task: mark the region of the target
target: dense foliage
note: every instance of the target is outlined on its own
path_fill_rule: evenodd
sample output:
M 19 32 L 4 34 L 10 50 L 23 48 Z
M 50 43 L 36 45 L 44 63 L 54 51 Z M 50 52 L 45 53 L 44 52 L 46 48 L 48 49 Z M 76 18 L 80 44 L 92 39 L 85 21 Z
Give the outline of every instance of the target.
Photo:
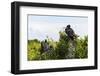
M 41 46 L 42 41 L 40 41 L 36 39 L 32 40 L 28 40 L 28 59 L 29 61 L 36 60 L 52 60 L 57 59 L 55 60 L 60 59 L 70 59 L 69 53 L 71 49 L 75 48 L 73 49 L 75 49 L 73 53 L 74 55 L 74 57 L 72 58 L 71 59 L 75 58 L 79 59 L 82 58 L 87 58 L 88 56 L 88 36 L 85 36 L 81 38 L 80 37 L 78 38 L 74 38 L 76 39 L 72 42 L 68 39 L 67 35 L 63 32 L 59 32 L 60 37 L 59 41 L 55 41 L 52 39 L 46 38 L 48 39 L 46 39 L 50 47 L 51 48 L 47 51 L 44 51 L 42 47 Z M 70 43 L 73 43 L 74 47 L 70 46 Z

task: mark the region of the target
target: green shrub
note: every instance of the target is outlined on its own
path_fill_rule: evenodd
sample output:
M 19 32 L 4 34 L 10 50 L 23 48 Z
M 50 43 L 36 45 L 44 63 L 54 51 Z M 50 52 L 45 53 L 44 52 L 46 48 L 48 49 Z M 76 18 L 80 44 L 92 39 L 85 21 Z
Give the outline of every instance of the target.
M 70 59 L 68 57 L 70 49 L 69 51 L 69 47 L 71 49 L 72 48 L 73 50 L 73 47 L 70 47 L 70 43 L 71 43 L 68 38 L 66 34 L 65 33 L 60 31 L 59 33 L 60 39 L 59 37 L 59 41 L 55 41 L 52 39 L 47 38 L 48 44 L 52 47 L 46 52 L 45 53 L 41 46 L 41 42 L 43 42 L 36 39 L 32 40 L 28 40 L 28 59 L 29 61 L 36 60 L 48 60 L 63 59 Z M 75 54 L 74 58 L 80 59 L 81 58 L 87 58 L 88 56 L 88 36 L 83 36 L 85 37 L 81 38 L 80 37 L 75 39 L 74 41 L 75 49 L 74 54 Z M 42 54 L 41 52 L 42 50 Z

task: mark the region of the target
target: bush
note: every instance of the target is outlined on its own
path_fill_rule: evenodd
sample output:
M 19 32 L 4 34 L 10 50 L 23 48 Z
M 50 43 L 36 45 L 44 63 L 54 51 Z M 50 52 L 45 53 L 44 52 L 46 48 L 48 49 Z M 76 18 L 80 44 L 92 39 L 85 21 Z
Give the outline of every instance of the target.
M 28 60 L 32 61 L 33 60 L 48 60 L 63 59 L 69 59 L 70 57 L 69 56 L 70 54 L 69 53 L 74 47 L 70 47 L 72 46 L 70 44 L 73 42 L 69 41 L 69 40 L 66 34 L 65 33 L 60 31 L 59 34 L 60 38 L 59 41 L 55 42 L 57 41 L 53 41 L 53 39 L 48 39 L 50 38 L 45 39 L 48 41 L 49 46 L 51 46 L 51 48 L 46 52 L 45 53 L 42 47 L 41 46 L 41 42 L 43 42 L 36 39 L 32 40 L 28 40 Z M 74 60 L 76 57 L 78 59 L 83 58 L 87 58 L 88 56 L 88 36 L 84 36 L 83 38 L 76 38 L 74 41 L 75 48 L 74 54 L 74 58 L 73 56 Z

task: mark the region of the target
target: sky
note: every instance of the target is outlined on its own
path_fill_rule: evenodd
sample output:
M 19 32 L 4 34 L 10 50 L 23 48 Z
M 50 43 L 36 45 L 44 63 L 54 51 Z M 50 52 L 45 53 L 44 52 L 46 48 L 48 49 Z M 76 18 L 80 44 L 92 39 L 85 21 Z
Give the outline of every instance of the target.
M 84 16 L 86 17 L 82 16 L 55 16 L 51 15 L 53 16 L 49 15 L 28 15 L 28 40 L 37 39 L 41 41 L 47 38 L 47 35 L 50 39 L 51 38 L 56 41 L 60 40 L 59 39 L 59 31 L 63 31 L 64 30 L 64 26 L 65 27 L 69 24 L 70 24 L 72 29 L 73 29 L 75 33 L 81 37 L 85 37 L 83 36 L 88 35 L 88 17 Z

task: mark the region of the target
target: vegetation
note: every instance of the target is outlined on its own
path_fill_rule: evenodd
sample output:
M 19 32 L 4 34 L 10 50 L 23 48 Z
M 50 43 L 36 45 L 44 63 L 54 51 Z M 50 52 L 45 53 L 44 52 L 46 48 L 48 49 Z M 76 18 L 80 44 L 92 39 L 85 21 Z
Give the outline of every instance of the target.
M 71 59 L 69 58 L 74 59 L 80 59 L 87 58 L 88 56 L 88 36 L 84 36 L 83 38 L 78 37 L 80 38 L 75 38 L 75 40 L 73 42 L 68 39 L 68 35 L 67 37 L 66 34 L 63 32 L 59 32 L 60 37 L 59 41 L 55 42 L 57 41 L 53 41 L 53 40 L 48 38 L 46 39 L 50 47 L 51 48 L 47 51 L 44 51 L 41 45 L 41 43 L 44 41 L 40 41 L 36 39 L 32 40 L 28 40 L 28 52 L 27 50 L 28 54 L 28 59 L 29 61 L 36 60 L 50 60 L 65 59 Z M 69 55 L 71 54 L 69 53 L 71 49 L 76 49 L 73 51 L 74 57 L 71 58 Z M 69 44 L 73 43 L 74 47 Z

